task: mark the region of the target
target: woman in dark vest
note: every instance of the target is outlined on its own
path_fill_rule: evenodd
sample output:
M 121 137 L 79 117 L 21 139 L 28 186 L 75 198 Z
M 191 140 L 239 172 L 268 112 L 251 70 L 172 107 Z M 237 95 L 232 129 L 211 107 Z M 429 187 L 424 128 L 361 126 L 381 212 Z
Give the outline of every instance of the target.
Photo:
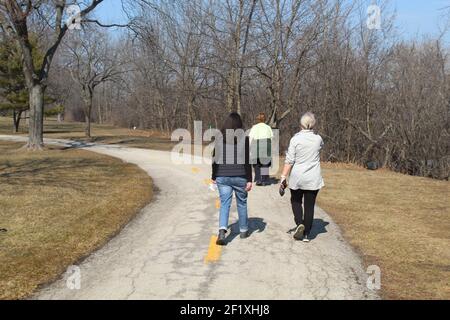
M 241 117 L 236 113 L 231 113 L 224 122 L 221 132 L 222 136 L 216 139 L 212 165 L 212 177 L 213 183 L 216 183 L 219 191 L 221 204 L 220 208 L 219 231 L 217 242 L 218 245 L 226 245 L 225 236 L 228 229 L 229 213 L 231 205 L 233 192 L 235 193 L 239 218 L 240 238 L 247 238 L 249 234 L 248 229 L 247 199 L 248 193 L 252 188 L 252 172 L 249 153 L 249 140 L 244 131 Z

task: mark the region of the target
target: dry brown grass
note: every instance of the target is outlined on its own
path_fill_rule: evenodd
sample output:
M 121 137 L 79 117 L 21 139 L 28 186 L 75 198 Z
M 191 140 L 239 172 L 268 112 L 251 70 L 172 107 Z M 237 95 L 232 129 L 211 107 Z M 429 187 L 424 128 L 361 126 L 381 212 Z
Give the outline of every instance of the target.
M 319 194 L 318 204 L 331 215 L 342 228 L 345 236 L 349 241 L 362 255 L 366 265 L 375 264 L 380 266 L 382 273 L 382 297 L 388 299 L 450 299 L 450 187 L 449 182 L 405 175 L 386 170 L 370 171 L 354 165 L 342 164 L 323 164 L 322 168 L 326 186 Z
M 145 148 L 163 150 L 171 150 L 176 143 L 170 141 L 170 136 L 151 130 L 133 130 L 125 128 L 120 128 L 109 125 L 92 124 L 91 132 L 92 138 L 86 140 L 84 130 L 84 123 L 74 122 L 68 122 L 58 123 L 55 119 L 49 118 L 44 121 L 44 138 L 52 138 L 71 139 L 79 141 L 87 141 L 105 144 L 116 144 L 128 147 Z M 12 135 L 12 119 L 7 117 L 0 117 L 0 134 Z M 27 135 L 27 128 L 23 120 L 18 135 Z
M 8 232 L 0 232 L 0 299 L 14 299 L 26 297 L 40 285 L 53 280 L 65 271 L 66 267 L 74 263 L 102 245 L 115 234 L 144 206 L 148 203 L 152 195 L 152 183 L 148 175 L 134 165 L 126 164 L 119 160 L 87 151 L 70 149 L 66 150 L 51 147 L 43 152 L 29 152 L 19 149 L 21 144 L 0 141 L 0 228 L 6 228 Z
M 450 182 L 405 175 L 385 169 L 371 171 L 355 164 L 337 163 L 321 163 L 325 184 L 318 197 L 318 205 L 331 215 L 343 231 L 344 236 L 362 257 L 366 267 L 373 264 L 380 266 L 382 274 L 382 297 L 386 299 L 450 299 Z M 281 157 L 278 178 L 281 173 L 285 157 Z

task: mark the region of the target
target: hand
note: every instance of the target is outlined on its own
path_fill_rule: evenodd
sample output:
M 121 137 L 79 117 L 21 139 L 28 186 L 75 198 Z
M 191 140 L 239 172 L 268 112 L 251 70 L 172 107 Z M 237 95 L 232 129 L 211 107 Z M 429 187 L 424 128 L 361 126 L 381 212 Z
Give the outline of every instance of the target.
M 282 186 L 285 181 L 286 183 L 286 176 L 281 176 L 280 179 L 280 183 Z
M 216 184 L 216 180 L 212 180 L 210 181 L 214 184 Z
M 253 186 L 252 182 L 247 182 L 246 189 L 247 193 L 248 192 L 252 190 L 252 184 Z

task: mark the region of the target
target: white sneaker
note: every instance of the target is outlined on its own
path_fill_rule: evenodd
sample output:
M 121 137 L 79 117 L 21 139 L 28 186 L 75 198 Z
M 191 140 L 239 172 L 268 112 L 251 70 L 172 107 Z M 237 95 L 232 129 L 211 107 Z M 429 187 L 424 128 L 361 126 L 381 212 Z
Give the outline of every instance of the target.
M 304 235 L 303 239 L 302 240 L 302 241 L 308 243 L 306 242 L 310 242 L 310 240 L 309 240 L 307 235 Z
M 293 236 L 294 239 L 297 240 L 301 240 L 303 236 L 304 230 L 305 228 L 303 224 L 299 224 L 301 225 L 298 225 Z

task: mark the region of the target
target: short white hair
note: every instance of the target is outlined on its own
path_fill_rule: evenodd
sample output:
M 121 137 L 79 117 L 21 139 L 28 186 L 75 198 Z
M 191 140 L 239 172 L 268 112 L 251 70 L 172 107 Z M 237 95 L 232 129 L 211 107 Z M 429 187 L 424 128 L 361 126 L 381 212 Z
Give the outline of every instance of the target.
M 315 115 L 313 113 L 309 112 L 307 112 L 301 117 L 301 121 L 300 121 L 302 130 L 303 129 L 309 130 L 313 129 L 316 123 Z

